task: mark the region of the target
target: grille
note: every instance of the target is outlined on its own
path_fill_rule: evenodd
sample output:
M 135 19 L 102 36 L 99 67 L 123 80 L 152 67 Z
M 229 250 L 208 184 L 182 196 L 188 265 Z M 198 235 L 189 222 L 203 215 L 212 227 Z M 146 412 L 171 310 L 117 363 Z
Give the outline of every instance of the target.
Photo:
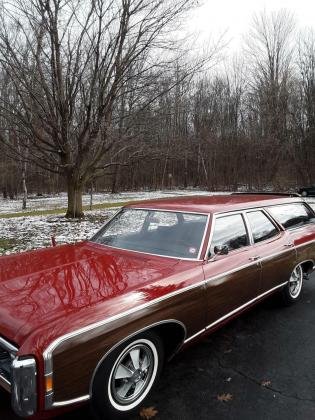
M 0 347 L 0 376 L 1 376 L 7 380 L 9 383 L 11 380 L 11 375 L 10 375 L 12 359 L 10 353 L 4 349 Z
M 2 337 L 0 337 L 0 383 L 1 387 L 3 387 L 8 391 L 10 391 L 11 377 L 11 366 L 14 359 L 18 350 L 17 348 Z

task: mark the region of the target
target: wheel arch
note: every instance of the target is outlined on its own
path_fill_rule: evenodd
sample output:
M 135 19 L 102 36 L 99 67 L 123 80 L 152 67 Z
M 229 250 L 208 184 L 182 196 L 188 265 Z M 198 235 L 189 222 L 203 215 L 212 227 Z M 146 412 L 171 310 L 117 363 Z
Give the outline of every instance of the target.
M 164 320 L 147 326 L 125 337 L 110 348 L 101 358 L 98 362 L 95 368 L 90 382 L 89 391 L 90 399 L 92 396 L 92 392 L 93 384 L 96 374 L 98 370 L 101 365 L 110 354 L 117 348 L 125 342 L 140 335 L 141 333 L 151 331 L 156 333 L 161 339 L 163 343 L 165 352 L 165 356 L 168 360 L 172 358 L 182 345 L 186 338 L 187 333 L 186 326 L 180 321 L 173 319 L 168 320 Z
M 304 273 L 307 274 L 309 274 L 314 270 L 315 264 L 314 260 L 310 260 L 305 260 L 298 264 L 301 265 L 302 268 Z

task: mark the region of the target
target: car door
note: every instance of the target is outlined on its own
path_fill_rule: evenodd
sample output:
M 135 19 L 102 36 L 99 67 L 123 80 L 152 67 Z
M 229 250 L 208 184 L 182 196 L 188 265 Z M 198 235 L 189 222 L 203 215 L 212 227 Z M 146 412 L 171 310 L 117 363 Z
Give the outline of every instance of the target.
M 260 291 L 260 283 L 261 267 L 259 261 L 256 261 L 250 242 L 250 238 L 242 212 L 227 214 L 216 216 L 212 223 L 212 232 L 210 236 L 208 258 L 204 265 L 204 271 L 206 282 L 206 296 L 207 302 L 206 311 L 208 328 L 213 327 L 222 320 L 248 304 L 257 297 Z M 215 247 L 228 246 L 228 255 L 215 255 Z
M 261 293 L 265 293 L 278 287 L 289 280 L 291 274 L 296 262 L 296 253 L 293 242 L 287 232 L 279 228 L 264 209 L 256 209 L 245 212 L 251 236 L 251 240 L 253 244 L 254 256 L 261 263 L 262 269 Z

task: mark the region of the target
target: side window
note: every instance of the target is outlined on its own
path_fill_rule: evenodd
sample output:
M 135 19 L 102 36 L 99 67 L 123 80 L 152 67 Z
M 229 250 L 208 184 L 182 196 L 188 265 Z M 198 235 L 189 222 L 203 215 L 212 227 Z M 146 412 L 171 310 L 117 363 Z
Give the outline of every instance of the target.
M 247 213 L 247 215 L 253 236 L 254 244 L 271 238 L 277 235 L 279 231 L 276 227 L 268 218 L 262 211 L 255 211 Z
M 300 227 L 314 220 L 314 216 L 309 208 L 308 208 L 302 203 L 296 203 L 294 204 L 289 204 L 274 206 L 268 209 L 272 216 L 287 229 L 293 228 Z
M 214 255 L 214 248 L 217 246 L 228 246 L 229 250 L 234 250 L 248 245 L 249 243 L 248 237 L 246 229 L 242 215 L 238 214 L 237 215 L 225 216 L 218 218 L 215 222 L 214 232 L 210 249 L 211 255 Z

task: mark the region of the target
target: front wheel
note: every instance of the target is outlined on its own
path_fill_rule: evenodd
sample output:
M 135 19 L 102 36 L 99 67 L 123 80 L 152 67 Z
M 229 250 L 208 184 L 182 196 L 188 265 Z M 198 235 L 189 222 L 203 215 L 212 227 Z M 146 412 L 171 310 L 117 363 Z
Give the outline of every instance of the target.
M 151 391 L 161 371 L 164 357 L 163 345 L 159 337 L 154 332 L 147 332 L 122 344 L 116 349 L 102 362 L 95 376 L 92 387 L 92 406 L 94 413 L 98 419 L 115 419 L 125 417 L 130 417 L 131 413 L 138 408 Z
M 308 196 L 308 192 L 306 191 L 302 191 L 301 194 L 303 197 L 307 197 Z
M 290 305 L 296 302 L 299 298 L 300 297 L 303 284 L 303 279 L 304 275 L 302 266 L 298 264 L 293 271 L 287 284 L 282 290 L 282 296 L 283 300 L 286 305 Z

